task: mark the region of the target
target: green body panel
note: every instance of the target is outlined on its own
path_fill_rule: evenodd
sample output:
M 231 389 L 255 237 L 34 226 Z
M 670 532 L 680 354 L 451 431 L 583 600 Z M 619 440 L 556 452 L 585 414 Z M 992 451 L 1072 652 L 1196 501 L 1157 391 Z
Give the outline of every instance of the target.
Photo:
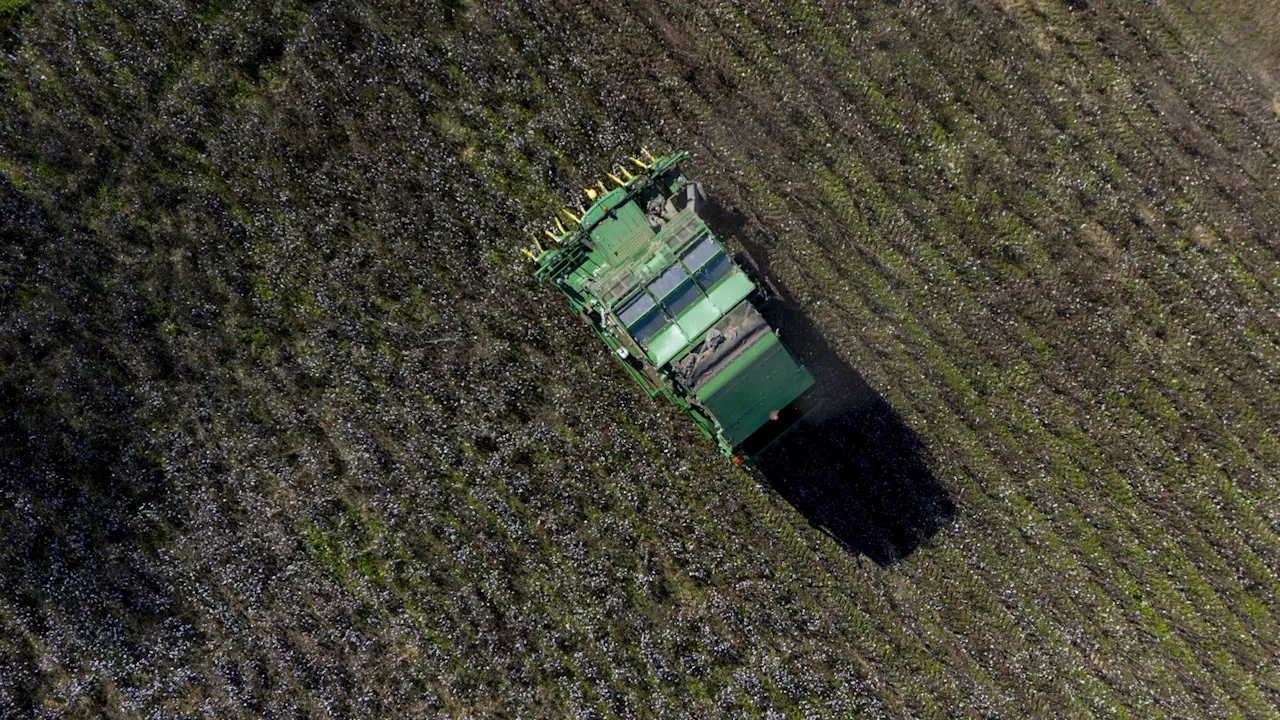
M 584 223 L 590 223 L 592 218 L 604 218 L 603 208 L 611 208 L 612 214 L 606 222 L 600 222 L 591 235 L 604 259 L 611 262 L 625 261 L 639 251 L 643 251 L 654 234 L 646 219 L 642 210 L 633 202 L 625 202 L 620 205 L 616 205 L 620 196 L 624 196 L 623 190 L 619 189 L 608 194 L 600 201 L 593 205 L 591 210 L 583 218 Z
M 722 314 L 726 313 L 756 290 L 754 283 L 740 270 L 736 270 L 713 287 L 708 294 L 708 298 L 715 307 L 719 308 Z
M 724 312 L 714 304 L 710 298 L 703 298 L 696 302 L 682 313 L 677 319 L 677 324 L 685 338 L 696 338 L 704 332 L 723 316 Z
M 813 385 L 813 378 L 803 367 L 799 366 L 779 341 L 777 335 L 770 331 L 739 358 L 697 393 L 697 397 L 712 413 L 720 423 L 723 436 L 732 444 L 740 443 L 769 421 L 770 415 L 785 408 Z
M 685 350 L 689 344 L 689 339 L 681 330 L 677 323 L 671 323 L 653 337 L 649 344 L 648 356 L 653 363 L 659 367 L 663 366 L 678 354 Z
M 591 207 L 560 212 L 572 221 L 550 249 L 537 248 L 538 277 L 559 289 L 650 396 L 662 394 L 691 415 L 696 425 L 728 454 L 813 384 L 810 374 L 799 365 L 748 301 L 758 287 L 728 256 L 697 212 L 701 187 L 684 179 L 676 166 L 686 155 L 653 158 L 640 175 L 614 179 L 620 188 L 590 193 Z

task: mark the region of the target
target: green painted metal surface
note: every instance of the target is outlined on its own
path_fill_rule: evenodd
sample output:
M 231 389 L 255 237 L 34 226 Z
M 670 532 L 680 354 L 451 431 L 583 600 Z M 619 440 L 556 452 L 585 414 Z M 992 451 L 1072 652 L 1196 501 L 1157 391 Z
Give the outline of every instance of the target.
M 661 367 L 689 346 L 689 340 L 681 330 L 677 323 L 671 323 L 658 333 L 648 345 L 648 356 L 655 366 Z
M 698 337 L 708 329 L 723 316 L 723 311 L 714 305 L 708 297 L 702 297 L 679 315 L 676 319 L 676 323 L 685 337 Z
M 743 273 L 739 270 L 726 277 L 708 293 L 708 299 L 724 314 L 750 295 L 756 289 L 754 283 Z
M 698 213 L 702 186 L 685 179 L 678 167 L 686 153 L 656 158 L 646 153 L 647 162 L 631 157 L 632 170 L 616 169 L 607 175 L 615 186 L 608 190 L 603 181 L 587 191 L 590 207 L 564 208 L 546 232 L 552 242 L 538 241 L 525 251 L 538 265 L 535 275 L 563 293 L 573 310 L 589 323 L 627 371 L 651 396 L 663 395 L 689 414 L 701 431 L 715 440 L 727 455 L 734 456 L 740 445 L 814 384 L 811 376 L 795 359 L 750 303 L 758 287 L 732 259 Z
M 717 375 L 713 381 L 696 394 L 717 419 L 722 428 L 721 432 L 730 444 L 739 444 L 769 421 L 770 415 L 779 412 L 814 383 L 811 375 L 796 363 L 773 332 L 769 332 L 741 357 Z

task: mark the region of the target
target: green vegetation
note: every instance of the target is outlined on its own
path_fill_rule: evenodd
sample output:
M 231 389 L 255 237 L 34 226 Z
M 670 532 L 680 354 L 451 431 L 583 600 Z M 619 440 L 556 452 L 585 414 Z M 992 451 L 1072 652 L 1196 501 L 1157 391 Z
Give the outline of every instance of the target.
M 735 716 L 1266 718 L 1280 713 L 1280 135 L 1276 4 L 1145 0 L 695 4 L 539 3 L 0 3 L 0 717 L 702 717 Z M 730 468 L 676 410 L 644 396 L 515 252 L 552 208 L 641 144 L 660 152 L 684 148 L 719 209 L 720 228 L 789 300 L 788 331 L 827 387 L 850 386 L 854 400 L 753 471 Z

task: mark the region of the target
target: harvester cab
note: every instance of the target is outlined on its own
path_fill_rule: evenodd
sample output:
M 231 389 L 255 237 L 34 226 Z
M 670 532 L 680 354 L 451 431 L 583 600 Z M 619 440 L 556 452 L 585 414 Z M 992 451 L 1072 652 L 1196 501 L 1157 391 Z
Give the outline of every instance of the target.
M 799 364 L 751 301 L 759 296 L 757 284 L 730 256 L 700 215 L 705 201 L 702 184 L 688 180 L 679 169 L 686 152 L 657 158 L 644 149 L 641 157 L 629 157 L 630 167 L 616 167 L 606 175 L 613 188 L 601 181 L 584 192 L 590 205 L 563 209 L 544 231 L 549 243 L 536 238 L 524 253 L 537 264 L 536 276 L 562 293 L 575 313 L 587 322 L 649 396 L 663 395 L 692 417 L 694 424 L 736 462 L 744 461 L 778 435 L 799 415 L 794 410 L 815 382 L 809 372 Z

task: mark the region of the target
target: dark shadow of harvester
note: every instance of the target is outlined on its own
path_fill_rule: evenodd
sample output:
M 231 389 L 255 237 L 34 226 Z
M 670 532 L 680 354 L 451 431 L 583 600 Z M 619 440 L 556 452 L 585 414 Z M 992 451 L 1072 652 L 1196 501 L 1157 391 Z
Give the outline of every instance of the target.
M 787 331 L 789 341 L 816 377 L 815 387 L 825 389 L 815 409 L 756 458 L 756 465 L 770 484 L 814 525 L 848 548 L 865 555 L 883 567 L 906 558 L 945 525 L 955 513 L 955 504 L 928 467 L 926 451 L 918 436 L 901 419 L 895 410 L 828 346 L 805 316 L 776 298 L 765 313 L 785 316 L 777 322 Z
M 862 554 L 884 567 L 905 559 L 951 521 L 957 509 L 948 492 L 933 475 L 923 443 L 882 396 L 839 356 L 814 324 L 796 305 L 785 291 L 777 290 L 775 297 L 760 309 L 769 324 L 782 329 L 788 344 L 814 376 L 816 396 L 810 399 L 811 412 L 755 456 L 755 465 L 767 482 L 811 523 L 851 551 Z M 768 258 L 761 248 L 744 239 L 742 217 L 728 214 L 718 206 L 709 213 L 715 226 L 726 235 L 737 236 L 753 258 Z M 767 263 L 751 263 L 767 272 Z

